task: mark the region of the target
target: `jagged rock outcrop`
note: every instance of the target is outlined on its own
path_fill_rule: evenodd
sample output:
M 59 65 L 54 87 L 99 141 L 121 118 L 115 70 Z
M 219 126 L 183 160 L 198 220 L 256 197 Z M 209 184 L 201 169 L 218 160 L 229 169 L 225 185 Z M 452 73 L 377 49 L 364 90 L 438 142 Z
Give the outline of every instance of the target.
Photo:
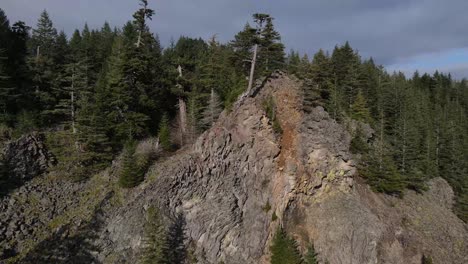
M 10 233 L 6 236 L 4 230 L 16 230 L 0 220 L 0 232 L 8 245 L 8 253 L 14 252 L 18 263 L 137 263 L 141 253 L 146 211 L 151 205 L 158 206 L 165 215 L 168 223 L 179 219 L 192 255 L 196 257 L 198 263 L 269 263 L 269 244 L 275 231 L 280 224 L 297 239 L 302 250 L 313 243 L 322 263 L 421 263 L 422 255 L 431 256 L 435 263 L 468 263 L 468 234 L 466 225 L 451 212 L 453 192 L 444 179 L 431 180 L 429 190 L 423 194 L 408 191 L 402 199 L 372 192 L 358 175 L 355 162 L 349 148 L 351 137 L 346 128 L 332 119 L 321 106 L 306 114 L 302 110 L 301 82 L 292 77 L 277 73 L 253 90 L 252 94 L 242 96 L 230 112 L 224 112 L 214 126 L 199 137 L 194 144 L 156 162 L 150 169 L 143 184 L 131 190 L 122 190 L 116 186 L 119 159 L 111 167 L 85 183 L 70 183 L 62 190 L 58 190 L 60 181 L 35 179 L 1 202 L 2 219 L 11 219 L 12 215 L 29 219 L 49 219 L 52 224 L 39 221 L 22 237 Z M 54 201 L 50 203 L 51 212 L 30 212 L 26 208 L 34 208 L 29 199 L 19 211 L 11 199 L 32 191 Z M 276 133 L 264 110 L 264 104 L 271 96 L 277 105 L 277 117 L 282 129 L 281 135 Z M 368 128 L 364 134 L 371 137 L 372 131 Z M 28 184 L 34 184 L 33 191 L 27 189 Z M 274 212 L 278 219 L 271 219 Z
M 9 177 L 11 179 L 18 182 L 23 182 L 31 179 L 46 172 L 50 166 L 52 166 L 56 163 L 55 158 L 48 150 L 45 146 L 44 142 L 45 138 L 43 134 L 37 133 L 33 133 L 21 137 L 18 139 L 7 144 L 3 151 L 3 161 L 7 164 Z

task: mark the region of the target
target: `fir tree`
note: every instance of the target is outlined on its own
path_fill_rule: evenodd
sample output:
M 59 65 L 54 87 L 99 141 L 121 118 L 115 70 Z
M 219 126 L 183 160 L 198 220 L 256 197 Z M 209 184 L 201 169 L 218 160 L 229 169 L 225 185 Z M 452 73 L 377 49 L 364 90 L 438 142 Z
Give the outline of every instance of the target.
M 200 95 L 192 92 L 188 98 L 187 111 L 187 132 L 186 137 L 189 143 L 194 142 L 199 135 L 201 130 L 201 126 L 200 122 L 201 116 L 201 109 L 199 101 L 200 99 Z
M 162 216 L 159 210 L 155 206 L 150 206 L 147 211 L 146 220 L 144 228 L 144 234 L 142 256 L 142 263 L 147 264 L 164 264 L 169 263 L 167 259 L 167 253 L 170 249 L 167 240 L 167 231 L 165 226 L 163 220 Z
M 184 217 L 182 213 L 178 213 L 175 218 L 172 224 L 170 225 L 167 236 L 167 241 L 168 249 L 170 249 L 166 251 L 166 263 L 177 264 L 182 264 L 186 263 L 187 255 L 187 250 L 185 244 L 186 237 L 185 236 L 185 231 L 186 225 Z
M 369 110 L 367 106 L 366 100 L 361 91 L 359 91 L 354 102 L 351 106 L 351 116 L 356 120 L 361 121 L 366 123 L 370 123 L 371 119 L 371 116 Z
M 310 73 L 310 77 L 313 81 L 318 87 L 318 90 L 323 101 L 326 102 L 329 100 L 332 83 L 332 78 L 331 71 L 332 69 L 330 59 L 321 48 L 314 56 L 311 66 Z
M 296 242 L 286 234 L 284 230 L 278 229 L 275 234 L 270 248 L 271 254 L 271 264 L 298 264 L 302 263 L 302 259 L 300 254 L 297 248 Z
M 216 121 L 218 117 L 222 111 L 221 104 L 219 98 L 215 92 L 212 88 L 207 106 L 203 112 L 202 117 L 202 124 L 205 129 L 210 128 Z
M 137 158 L 135 153 L 136 147 L 136 142 L 134 141 L 127 142 L 124 150 L 124 154 L 122 160 L 122 166 L 119 179 L 119 185 L 124 188 L 131 188 L 136 186 L 144 180 L 144 171 L 142 171 L 142 167 L 139 166 Z
M 33 56 L 29 59 L 35 88 L 35 95 L 38 101 L 38 105 L 43 114 L 42 115 L 42 123 L 50 125 L 54 122 L 54 117 L 50 114 L 58 100 L 55 96 L 53 90 L 53 82 L 56 80 L 57 74 L 54 62 L 55 50 L 54 49 L 57 37 L 57 32 L 47 12 L 44 10 L 41 14 L 36 29 L 33 30 L 32 37 L 30 41 Z
M 166 115 L 163 115 L 162 119 L 160 123 L 159 131 L 158 133 L 159 141 L 163 149 L 167 151 L 170 150 L 171 150 L 172 146 L 170 134 L 169 121 Z
M 9 78 L 6 74 L 5 65 L 6 58 L 2 56 L 4 51 L 0 50 L 0 124 L 8 122 L 9 116 L 7 110 L 8 112 L 8 107 L 11 95 L 13 88 L 9 87 L 9 86 L 8 82 Z
M 299 71 L 299 67 L 301 60 L 299 53 L 293 50 L 291 50 L 289 54 L 287 59 L 288 71 L 291 75 L 292 74 L 298 75 Z
M 363 155 L 360 166 L 360 172 L 370 186 L 376 191 L 394 195 L 401 196 L 403 191 L 406 186 L 404 179 L 398 171 L 388 150 L 390 147 L 383 142 L 377 141 L 370 151 L 364 155 Z

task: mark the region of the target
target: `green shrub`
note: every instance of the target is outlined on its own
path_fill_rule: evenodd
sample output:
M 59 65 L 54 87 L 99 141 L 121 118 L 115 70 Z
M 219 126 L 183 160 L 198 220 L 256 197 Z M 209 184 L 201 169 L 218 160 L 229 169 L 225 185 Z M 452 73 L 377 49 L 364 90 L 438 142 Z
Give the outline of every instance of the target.
M 298 264 L 302 263 L 302 259 L 301 255 L 298 250 L 295 240 L 287 236 L 283 229 L 279 228 L 276 233 L 273 239 L 272 244 L 270 248 L 271 252 L 271 264 Z
M 307 252 L 304 258 L 304 264 L 318 264 L 317 253 L 316 253 L 313 245 L 310 245 L 308 248 Z
M 269 200 L 268 200 L 265 205 L 265 206 L 262 207 L 262 210 L 265 212 L 269 212 L 271 210 L 271 206 L 269 202 Z
M 432 264 L 433 262 L 432 257 L 423 255 L 422 260 L 422 264 Z
M 278 218 L 275 211 L 274 211 L 272 215 L 272 220 L 273 222 L 277 220 Z
M 283 130 L 282 131 L 281 125 L 276 115 L 276 104 L 273 97 L 271 96 L 267 98 L 269 99 L 264 100 L 263 103 L 263 107 L 265 111 L 268 118 L 269 118 L 273 128 L 274 132 L 278 134 L 282 134 Z

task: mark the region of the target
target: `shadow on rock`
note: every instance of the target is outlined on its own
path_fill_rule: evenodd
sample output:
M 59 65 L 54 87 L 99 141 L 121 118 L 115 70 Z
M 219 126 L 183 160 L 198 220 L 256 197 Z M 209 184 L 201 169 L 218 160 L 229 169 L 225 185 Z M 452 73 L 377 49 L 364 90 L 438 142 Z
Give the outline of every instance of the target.
M 63 226 L 50 237 L 40 243 L 32 250 L 28 254 L 20 263 L 37 264 L 45 264 L 54 263 L 58 264 L 83 263 L 100 263 L 96 256 L 100 249 L 92 243 L 98 238 L 99 232 L 104 223 L 102 214 L 100 210 L 95 210 L 93 219 L 89 222 L 76 228 L 74 228 L 70 225 Z
M 169 227 L 167 239 L 168 243 L 169 250 L 167 253 L 167 258 L 170 262 L 169 263 L 177 264 L 181 264 L 186 262 L 187 256 L 187 250 L 185 242 L 187 238 L 185 235 L 186 227 L 186 223 L 185 218 L 182 213 L 178 213 L 172 223 Z

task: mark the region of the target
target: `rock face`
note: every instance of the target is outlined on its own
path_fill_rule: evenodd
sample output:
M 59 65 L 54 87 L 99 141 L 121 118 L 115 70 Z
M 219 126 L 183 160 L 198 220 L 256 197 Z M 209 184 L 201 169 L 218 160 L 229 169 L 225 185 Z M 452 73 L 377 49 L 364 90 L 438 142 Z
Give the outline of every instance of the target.
M 275 230 L 281 225 L 296 238 L 302 251 L 313 242 L 321 263 L 420 263 L 423 255 L 432 257 L 435 263 L 468 263 L 467 226 L 451 212 L 453 191 L 443 179 L 435 179 L 430 182 L 430 190 L 422 195 L 408 191 L 402 199 L 372 192 L 358 175 L 349 146 L 351 137 L 344 126 L 332 120 L 323 108 L 317 107 L 307 114 L 302 111 L 301 82 L 278 72 L 256 88 L 251 95 L 244 95 L 230 112 L 224 112 L 214 126 L 200 136 L 194 144 L 179 151 L 172 156 L 159 160 L 151 167 L 143 184 L 131 190 L 116 188 L 118 160 L 106 171 L 94 177 L 87 183 L 67 183 L 62 190 L 58 190 L 62 183 L 50 180 L 37 183 L 39 177 L 22 187 L 13 196 L 3 199 L 1 219 L 41 219 L 35 224 L 20 224 L 28 220 L 0 222 L 0 238 L 5 238 L 3 245 L 4 257 L 15 256 L 18 263 L 137 263 L 141 253 L 146 211 L 152 205 L 160 208 L 170 225 L 177 224 L 184 233 L 194 263 L 265 263 L 269 263 L 269 246 Z M 23 210 L 17 209 L 18 197 L 28 193 L 42 192 L 40 201 L 50 199 L 50 209 L 43 212 L 31 211 L 33 201 L 21 202 Z M 263 106 L 272 97 L 277 105 L 277 117 L 282 129 L 282 134 L 276 134 Z M 32 190 L 27 189 L 28 184 L 35 184 Z M 42 223 L 48 217 L 51 223 Z M 25 235 L 20 237 L 24 225 Z
M 47 168 L 55 164 L 55 157 L 46 149 L 44 142 L 44 135 L 39 133 L 34 133 L 23 136 L 17 140 L 6 145 L 3 154 L 5 163 L 8 164 L 9 170 L 9 177 L 17 181 L 22 182 L 29 180 L 47 171 Z

